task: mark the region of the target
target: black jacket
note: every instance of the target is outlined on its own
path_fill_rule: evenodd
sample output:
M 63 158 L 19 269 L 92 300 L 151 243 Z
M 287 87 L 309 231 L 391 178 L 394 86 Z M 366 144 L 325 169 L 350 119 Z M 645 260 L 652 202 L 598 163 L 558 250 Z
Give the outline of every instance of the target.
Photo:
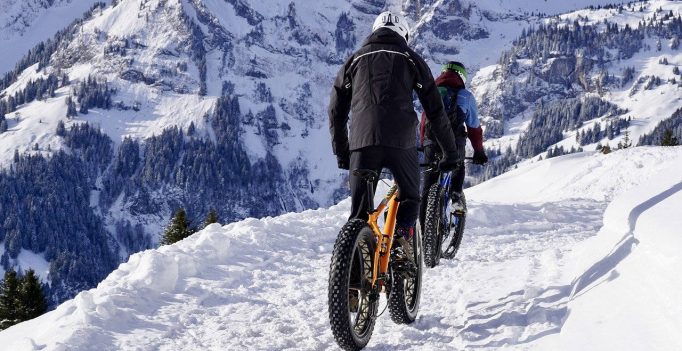
M 447 153 L 456 153 L 456 148 L 454 138 L 440 96 L 429 68 L 422 58 L 410 49 L 403 38 L 390 29 L 379 29 L 370 35 L 359 50 L 351 56 L 339 71 L 332 90 L 328 112 L 334 153 L 340 158 L 347 157 L 349 151 L 369 146 L 385 146 L 405 149 L 416 147 L 416 129 L 418 121 L 413 105 L 412 92 L 416 91 L 417 95 L 433 126 L 438 141 Z M 349 143 L 347 124 L 351 109 L 350 138 Z

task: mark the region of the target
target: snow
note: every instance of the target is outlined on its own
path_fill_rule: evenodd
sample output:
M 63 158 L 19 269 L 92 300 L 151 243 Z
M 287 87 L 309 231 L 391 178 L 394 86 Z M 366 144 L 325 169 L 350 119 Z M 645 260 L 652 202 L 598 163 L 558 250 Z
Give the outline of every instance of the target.
M 10 259 L 10 263 L 15 269 L 15 270 L 24 272 L 29 269 L 33 269 L 43 283 L 49 283 L 48 279 L 49 269 L 49 264 L 42 253 L 40 254 L 35 253 L 28 250 L 22 249 L 19 253 L 16 259 Z M 0 243 L 0 257 L 6 252 L 4 241 Z M 0 266 L 0 276 L 4 276 L 5 272 L 4 267 Z
M 546 340 L 549 349 L 554 345 L 565 345 L 575 349 L 588 347 L 601 349 L 607 346 L 619 349 L 676 349 L 680 347 L 678 328 L 682 323 L 682 308 L 678 302 L 682 295 L 677 277 L 682 263 L 678 252 L 682 242 L 679 233 L 682 221 L 677 214 L 682 206 L 682 163 L 677 159 L 667 163 L 667 167 L 646 182 L 615 198 L 605 213 L 604 226 L 596 237 L 586 241 L 574 253 L 576 265 L 585 272 L 574 280 L 569 306 L 572 312 L 559 336 Z
M 4 92 L 7 96 L 11 96 L 24 89 L 26 85 L 30 82 L 43 78 L 48 77 L 44 73 L 38 70 L 38 64 L 36 63 L 25 70 L 20 74 L 15 83 L 14 83 L 5 89 Z
M 470 207 L 467 234 L 458 259 L 427 272 L 421 316 L 414 326 L 394 326 L 385 315 L 380 318 L 371 345 L 375 348 L 463 349 L 482 348 L 575 350 L 592 348 L 582 343 L 597 339 L 601 350 L 617 342 L 621 349 L 679 349 L 682 343 L 674 329 L 680 322 L 678 283 L 674 279 L 682 264 L 675 256 L 680 225 L 675 210 L 680 208 L 679 178 L 682 153 L 680 148 L 636 148 L 605 155 L 589 152 L 519 165 L 518 169 L 467 191 Z M 222 227 L 214 225 L 179 244 L 133 255 L 94 290 L 85 291 L 48 314 L 0 333 L 0 342 L 13 350 L 53 349 L 57 350 L 102 349 L 326 349 L 335 347 L 326 318 L 326 278 L 333 241 L 347 215 L 349 203 L 345 201 L 330 208 L 259 220 L 251 219 Z M 65 100 L 71 87 L 58 90 L 57 97 L 24 105 L 7 116 L 10 130 L 0 135 L 0 165 L 8 165 L 15 151 L 44 153 L 64 147 L 54 133 L 58 122 L 79 123 L 86 121 L 101 127 L 116 142 L 127 136 L 144 139 L 174 125 L 186 128 L 193 122 L 199 133 L 212 133 L 203 116 L 210 113 L 225 79 L 234 83 L 242 112 L 262 112 L 268 105 L 253 98 L 256 82 L 265 82 L 271 90 L 278 123 L 288 123 L 292 131 L 278 131 L 281 143 L 271 148 L 253 126 L 245 125 L 244 143 L 253 160 L 273 152 L 284 168 L 305 162 L 319 203 L 327 205 L 344 177 L 335 167 L 324 117 L 330 82 L 338 67 L 320 59 L 329 54 L 324 48 L 300 46 L 289 37 L 292 31 L 279 29 L 289 3 L 253 0 L 250 5 L 264 16 L 264 43 L 250 44 L 245 38 L 252 30 L 227 1 L 215 0 L 199 2 L 235 41 L 225 66 L 221 47 L 207 53 L 208 95 L 198 97 L 198 68 L 185 56 L 160 55 L 165 49 L 177 54 L 186 35 L 177 16 L 192 7 L 187 1 L 127 0 L 87 21 L 68 48 L 93 57 L 62 69 L 74 83 L 92 74 L 105 79 L 119 91 L 113 98 L 130 106 L 139 103 L 140 111 L 98 110 L 67 121 Z M 474 2 L 478 9 L 472 21 L 490 31 L 490 37 L 470 42 L 452 40 L 446 44 L 459 49 L 458 59 L 468 64 L 477 98 L 498 89 L 496 55 L 527 27 L 543 19 L 521 15 L 519 11 L 553 14 L 612 1 L 515 1 L 485 0 Z M 667 84 L 632 94 L 632 85 L 606 94 L 604 98 L 626 108 L 634 119 L 629 134 L 634 141 L 682 105 L 680 88 Z M 303 1 L 295 1 L 300 30 L 316 34 L 331 45 L 337 16 L 351 10 L 359 42 L 368 31 L 371 15 L 357 14 L 348 2 L 325 1 L 314 7 Z M 672 79 L 672 66 L 682 64 L 682 56 L 665 45 L 661 51 L 648 50 L 608 67 L 610 73 L 618 76 L 624 67 L 637 67 L 636 78 L 649 75 Z M 633 25 L 657 8 L 679 10 L 679 2 L 654 0 L 644 13 L 581 10 L 558 18 L 569 20 L 588 15 L 594 23 L 606 20 Z M 188 70 L 171 77 L 170 84 L 187 88 L 187 94 L 120 79 L 121 70 L 133 67 L 146 75 L 187 62 Z M 32 46 L 41 31 L 53 33 L 61 22 L 78 15 L 73 6 L 86 6 L 84 1 L 71 1 L 69 16 L 47 16 L 11 43 Z M 103 54 L 105 46 L 124 37 L 145 46 L 128 50 L 131 66 Z M 486 145 L 513 146 L 528 124 L 529 115 L 520 115 L 506 124 L 506 136 Z M 282 109 L 295 102 L 303 84 L 310 83 L 309 113 L 317 116 L 310 122 Z M 49 267 L 42 256 L 23 250 L 18 257 L 20 267 L 34 267 L 45 281 Z M 54 71 L 53 66 L 39 72 L 32 66 L 5 92 L 14 93 L 31 81 Z M 152 232 L 159 232 L 170 208 L 138 220 Z M 0 52 L 0 71 L 15 64 L 22 50 Z M 111 220 L 127 218 L 126 205 L 120 198 L 110 210 Z M 245 75 L 255 62 L 268 78 L 256 79 Z M 434 72 L 447 55 L 427 55 Z M 428 32 L 416 42 L 431 45 Z M 428 14 L 416 26 L 428 26 Z M 280 47 L 291 47 L 293 52 L 284 54 Z M 572 135 L 560 145 L 571 146 Z M 671 65 L 658 64 L 664 56 Z M 16 56 L 9 64 L 6 52 Z M 388 5 L 399 10 L 398 1 Z
M 677 274 L 681 268 L 678 208 L 682 205 L 682 147 L 637 147 L 608 154 L 578 153 L 522 166 L 516 170 L 467 190 L 470 207 L 465 237 L 458 258 L 426 272 L 420 316 L 412 326 L 394 325 L 386 315 L 379 317 L 369 349 L 464 349 L 561 350 L 618 348 L 631 350 L 672 349 L 682 348 L 682 338 L 675 331 L 682 321 L 679 301 L 682 297 Z M 215 224 L 177 244 L 135 254 L 94 289 L 86 291 L 43 316 L 0 332 L 0 343 L 14 350 L 87 350 L 97 345 L 98 349 L 133 350 L 320 349 L 336 348 L 327 319 L 326 279 L 333 242 L 349 211 L 348 199 L 330 208 L 293 213 L 272 218 L 250 219 L 222 226 Z
M 615 158 L 596 152 L 583 152 L 529 164 L 501 175 L 493 181 L 483 183 L 471 190 L 476 189 L 476 198 L 488 201 L 511 202 L 526 202 L 533 203 L 547 201 L 567 200 L 578 198 L 606 201 L 636 185 L 646 182 L 648 178 L 668 167 L 668 162 L 682 162 L 678 149 L 640 148 L 619 151 Z M 498 182 L 507 182 L 504 191 L 500 191 Z
M 235 11 L 234 6 L 231 6 L 227 1 L 219 0 L 205 0 L 204 4 L 211 12 L 216 15 L 221 24 L 225 28 L 230 28 L 237 37 L 242 37 L 248 34 L 252 29 L 245 18 L 238 16 Z
M 512 1 L 494 0 L 476 0 L 474 3 L 484 9 L 497 11 L 504 10 L 511 12 L 540 12 L 549 15 L 555 15 L 588 7 L 589 6 L 609 5 L 630 2 L 628 1 L 590 0 L 573 0 L 569 1 L 555 0 L 547 0 L 543 1 L 531 0 L 516 0 Z
M 622 77 L 624 68 L 631 67 L 635 69 L 634 78 L 622 87 L 611 86 L 607 90 L 598 94 L 586 93 L 580 96 L 597 96 L 628 112 L 619 118 L 632 118 L 631 126 L 627 129 L 631 143 L 636 144 L 641 136 L 650 132 L 662 121 L 670 117 L 677 109 L 682 108 L 682 86 L 668 82 L 673 79 L 679 81 L 679 77 L 672 73 L 673 67 L 682 65 L 682 51 L 671 49 L 669 40 L 664 40 L 660 51 L 656 49 L 656 39 L 650 38 L 644 41 L 644 48 L 628 59 L 610 59 L 603 67 L 612 77 Z M 605 9 L 595 10 L 585 9 L 563 14 L 556 17 L 541 19 L 545 23 L 554 22 L 570 24 L 579 19 L 580 24 L 598 25 L 603 30 L 605 20 L 622 28 L 627 25 L 636 28 L 641 20 L 649 21 L 655 16 L 660 19 L 671 11 L 677 16 L 682 12 L 682 5 L 679 1 L 657 0 L 647 2 L 625 5 L 625 10 L 619 14 L 617 9 Z M 471 86 L 479 102 L 498 97 L 502 84 L 498 64 L 482 67 L 473 77 Z M 510 146 L 514 149 L 520 136 L 527 130 L 534 105 L 523 113 L 505 121 L 505 136 L 485 141 L 486 146 L 503 150 Z M 565 133 L 565 139 L 548 147 L 563 146 L 565 150 L 581 147 L 576 141 L 574 132 Z M 625 138 L 624 132 L 611 140 L 604 138 L 599 142 L 603 145 L 609 144 L 613 148 Z M 644 86 L 649 77 L 659 77 L 662 84 L 646 90 Z M 537 64 L 530 60 L 517 60 L 520 67 L 532 67 Z M 594 150 L 597 143 L 583 145 L 584 150 Z M 592 79 L 596 79 L 602 68 L 591 71 Z M 584 125 L 583 130 L 592 126 L 596 121 Z M 517 79 L 522 83 L 526 77 L 521 74 Z M 659 63 L 664 57 L 669 64 Z M 486 120 L 489 116 L 481 115 L 482 120 Z M 637 82 L 641 79 L 645 80 L 643 84 Z
M 654 15 L 659 19 L 665 14 L 672 10 L 675 13 L 679 8 L 678 2 L 673 0 L 654 0 L 652 1 L 642 1 L 629 3 L 623 7 L 626 11 L 619 14 L 617 9 L 606 9 L 594 10 L 584 9 L 560 15 L 559 19 L 570 21 L 581 19 L 581 25 L 584 23 L 593 25 L 603 23 L 604 19 L 622 26 L 628 25 L 633 28 L 637 27 L 640 21 L 644 20 L 648 21 L 652 19 Z M 642 12 L 638 11 L 642 8 Z
M 0 50 L 0 74 L 4 74 L 14 68 L 15 64 L 32 48 L 40 42 L 49 39 L 60 30 L 64 28 L 74 20 L 80 17 L 93 5 L 101 0 L 58 0 L 53 2 L 49 9 L 43 8 L 45 1 L 27 0 L 2 0 L 0 4 L 0 48 L 12 48 L 12 50 Z
M 16 111 L 5 116 L 8 122 L 8 130 L 0 135 L 0 164 L 4 170 L 12 159 L 16 150 L 20 154 L 38 152 L 49 156 L 50 150 L 56 151 L 64 147 L 62 139 L 56 136 L 55 132 L 59 121 L 66 119 L 66 88 L 62 88 L 56 92 L 56 97 L 23 105 Z M 34 148 L 38 144 L 38 151 Z

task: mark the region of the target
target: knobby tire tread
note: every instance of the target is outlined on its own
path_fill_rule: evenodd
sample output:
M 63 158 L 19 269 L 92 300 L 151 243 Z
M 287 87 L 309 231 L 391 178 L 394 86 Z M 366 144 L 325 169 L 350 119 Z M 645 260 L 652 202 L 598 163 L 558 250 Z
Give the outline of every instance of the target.
M 362 230 L 368 226 L 366 221 L 358 219 L 348 221 L 341 230 L 334 245 L 330 267 L 328 291 L 328 306 L 329 318 L 332 332 L 339 346 L 346 350 L 359 350 L 365 347 L 371 337 L 374 327 L 378 304 L 375 303 L 371 312 L 374 317 L 369 322 L 368 330 L 364 338 L 357 338 L 354 333 L 348 315 L 349 296 L 348 290 L 352 256 Z M 371 253 L 375 249 L 371 246 Z M 372 236 L 372 243 L 374 239 Z
M 416 320 L 418 313 L 421 295 L 422 277 L 422 262 L 419 256 L 419 251 L 417 247 L 421 238 L 419 234 L 415 234 L 413 241 L 414 251 L 416 263 L 418 270 L 416 279 L 417 293 L 416 301 L 413 310 L 410 311 L 409 307 L 407 306 L 404 286 L 407 282 L 407 279 L 399 275 L 394 274 L 388 299 L 388 307 L 390 316 L 393 322 L 397 324 L 411 324 Z
M 437 266 L 441 257 L 440 246 L 441 235 L 440 232 L 441 210 L 442 188 L 439 183 L 434 183 L 429 189 L 425 214 L 424 225 L 423 250 L 424 265 L 430 268 Z

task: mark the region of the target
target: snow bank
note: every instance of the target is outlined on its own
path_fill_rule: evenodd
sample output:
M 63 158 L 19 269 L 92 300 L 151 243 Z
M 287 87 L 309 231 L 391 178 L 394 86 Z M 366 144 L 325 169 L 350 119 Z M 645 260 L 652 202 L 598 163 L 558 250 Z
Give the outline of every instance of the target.
M 571 285 L 571 296 L 568 305 L 570 316 L 557 337 L 546 340 L 548 350 L 560 346 L 564 349 L 603 349 L 607 348 L 638 350 L 666 350 L 679 349 L 682 344 L 679 328 L 682 324 L 682 284 L 678 277 L 682 264 L 682 238 L 680 230 L 682 222 L 679 212 L 682 207 L 682 163 L 678 158 L 666 163 L 656 175 L 614 198 L 604 214 L 604 226 L 597 236 L 582 243 L 574 251 L 571 258 L 574 262 L 575 277 Z M 668 148 L 652 148 L 648 151 L 664 152 L 669 156 L 682 154 L 682 147 Z
M 36 319 L 20 324 L 0 333 L 0 343 L 12 350 L 85 350 L 97 344 L 99 350 L 140 349 L 152 349 L 164 343 L 180 329 L 188 307 L 210 310 L 214 307 L 240 309 L 240 314 L 229 317 L 220 328 L 228 327 L 262 304 L 276 309 L 281 297 L 271 296 L 258 297 L 255 291 L 261 283 L 252 279 L 269 275 L 267 271 L 272 270 L 274 274 L 266 280 L 274 282 L 277 276 L 296 273 L 286 269 L 310 263 L 306 257 L 328 252 L 338 230 L 343 225 L 349 202 L 345 201 L 330 209 L 310 211 L 259 220 L 249 219 L 224 226 L 213 224 L 180 243 L 134 254 L 94 289 L 82 292 L 56 309 Z M 239 334 L 250 329 L 255 333 L 259 326 L 234 328 L 234 338 L 225 341 L 233 347 L 252 343 L 241 339 L 248 336 Z M 291 267 L 271 267 L 270 261 L 281 255 L 287 255 Z M 137 335 L 120 343 L 115 340 L 118 334 Z M 327 290 L 322 285 L 314 287 L 324 296 Z M 324 278 L 318 273 L 309 277 L 318 280 Z M 289 332 L 277 333 L 284 341 Z M 254 276 L 247 273 L 258 270 L 262 272 Z M 174 349 L 186 349 L 191 346 L 185 345 Z M 327 315 L 320 313 L 320 319 Z
M 575 198 L 606 201 L 640 184 L 647 183 L 649 178 L 667 169 L 670 163 L 682 162 L 682 156 L 677 148 L 640 147 L 617 151 L 606 155 L 595 152 L 584 152 L 549 159 L 544 161 L 525 164 L 514 170 L 472 188 L 468 189 L 467 193 L 475 193 L 475 198 L 482 201 L 497 202 L 523 202 L 527 203 L 565 200 Z

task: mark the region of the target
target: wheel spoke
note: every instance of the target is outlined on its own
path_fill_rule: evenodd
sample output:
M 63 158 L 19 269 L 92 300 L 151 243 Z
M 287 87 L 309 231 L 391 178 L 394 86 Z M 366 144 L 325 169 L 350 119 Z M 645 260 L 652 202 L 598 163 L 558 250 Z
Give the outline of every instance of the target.
M 371 310 L 369 294 L 371 287 L 372 262 L 370 252 L 370 247 L 364 242 L 360 242 L 354 250 L 351 262 L 351 270 L 357 269 L 357 279 L 349 287 L 358 292 L 358 301 L 357 312 L 351 314 L 351 321 L 354 331 L 359 335 L 364 334 L 371 321 Z

